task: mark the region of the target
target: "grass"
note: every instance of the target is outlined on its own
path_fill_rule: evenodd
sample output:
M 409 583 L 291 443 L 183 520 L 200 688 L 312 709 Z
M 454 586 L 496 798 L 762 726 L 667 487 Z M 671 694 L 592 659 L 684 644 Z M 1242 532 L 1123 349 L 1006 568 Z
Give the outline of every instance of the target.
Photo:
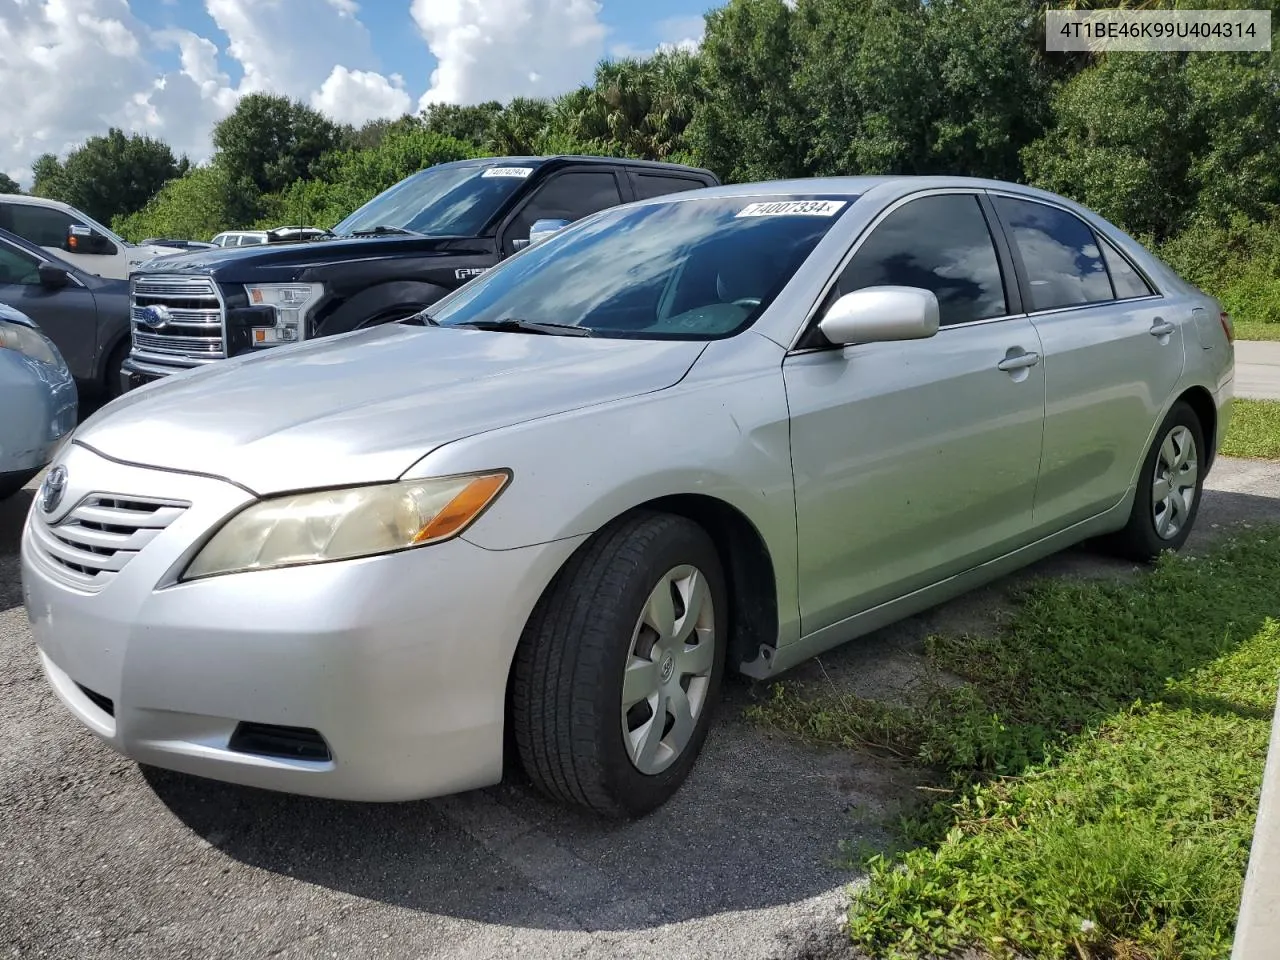
M 965 680 L 962 686 L 937 687 L 911 706 L 891 706 L 847 696 L 803 697 L 784 687 L 751 711 L 755 719 L 821 744 L 885 748 L 936 770 L 946 798 L 903 821 L 904 838 L 917 845 L 901 854 L 868 858 L 869 884 L 854 895 L 849 927 L 856 944 L 875 957 L 924 957 L 974 947 L 993 956 L 1190 960 L 1228 955 L 1260 788 L 1280 657 L 1280 530 L 1227 541 L 1205 558 L 1169 557 L 1131 582 L 1043 581 L 1029 589 L 1013 617 L 993 636 L 934 637 L 927 646 L 932 664 Z
M 1261 341 L 1269 341 L 1280 340 L 1280 323 L 1263 321 L 1233 320 L 1236 340 Z
M 1264 459 L 1280 459 L 1280 402 L 1237 398 L 1233 401 L 1230 426 L 1221 451 L 1224 455 L 1247 458 Z

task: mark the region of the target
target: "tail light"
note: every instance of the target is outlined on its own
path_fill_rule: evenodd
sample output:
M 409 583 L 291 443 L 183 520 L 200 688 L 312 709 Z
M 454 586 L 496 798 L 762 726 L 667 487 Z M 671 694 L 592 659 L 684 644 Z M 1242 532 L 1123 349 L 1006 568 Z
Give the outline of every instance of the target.
M 1220 323 L 1229 343 L 1233 343 L 1235 338 L 1233 324 L 1229 315 L 1226 311 L 1221 311 L 1219 317 Z

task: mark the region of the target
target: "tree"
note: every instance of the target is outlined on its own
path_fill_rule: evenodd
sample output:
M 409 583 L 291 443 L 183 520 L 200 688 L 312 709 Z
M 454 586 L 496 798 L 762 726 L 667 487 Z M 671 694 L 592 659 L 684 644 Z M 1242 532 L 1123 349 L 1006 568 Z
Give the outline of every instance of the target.
M 720 174 L 727 182 L 806 175 L 809 148 L 805 138 L 805 110 L 791 82 L 799 64 L 793 33 L 796 15 L 784 0 L 732 0 L 725 6 L 706 15 L 706 33 L 699 56 L 702 96 L 697 104 L 688 132 L 689 142 L 699 162 Z
M 137 212 L 170 180 L 183 175 L 189 167 L 187 159 L 176 160 L 170 147 L 163 142 L 144 135 L 126 136 L 122 130 L 111 127 L 105 136 L 91 137 L 81 146 L 70 152 L 62 165 L 49 156 L 40 158 L 36 175 L 41 195 L 64 201 L 102 222 L 110 222 L 113 217 Z
M 5 173 L 0 172 L 0 194 L 17 194 L 22 192 L 19 184 Z
M 218 163 L 233 181 L 247 180 L 261 193 L 278 192 L 296 180 L 314 176 L 318 161 L 329 151 L 345 147 L 354 133 L 350 128 L 341 127 L 310 107 L 286 97 L 257 93 L 241 98 L 234 111 L 214 127 L 213 138 Z
M 421 115 L 422 123 L 432 132 L 461 141 L 470 143 L 481 149 L 487 149 L 494 141 L 495 122 L 505 109 L 499 101 L 489 101 L 476 105 L 462 105 L 435 103 L 428 105 Z
M 61 193 L 63 170 L 62 165 L 56 156 L 50 152 L 40 156 L 34 161 L 32 166 L 33 176 L 32 195 L 42 197 L 55 198 Z
M 234 180 L 225 168 L 215 163 L 211 165 L 192 169 L 183 176 L 170 181 L 138 213 L 114 218 L 113 228 L 127 239 L 137 242 L 149 236 L 183 239 L 209 240 L 214 234 L 226 229 L 248 226 L 256 219 L 259 200 L 255 185 L 247 180 Z

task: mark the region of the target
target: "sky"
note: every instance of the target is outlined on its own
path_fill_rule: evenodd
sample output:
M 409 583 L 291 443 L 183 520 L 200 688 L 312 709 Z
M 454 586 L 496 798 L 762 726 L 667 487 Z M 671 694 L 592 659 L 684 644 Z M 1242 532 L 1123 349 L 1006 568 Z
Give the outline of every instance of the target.
M 521 96 L 554 96 L 587 81 L 602 58 L 650 54 L 662 46 L 695 46 L 702 38 L 702 14 L 714 0 L 0 0 L 0 169 L 29 187 L 31 161 L 46 152 L 63 156 L 78 144 L 112 126 L 160 138 L 198 163 L 210 155 L 209 131 L 245 93 L 268 92 L 298 98 L 345 124 L 413 112 L 432 102 L 470 103 Z

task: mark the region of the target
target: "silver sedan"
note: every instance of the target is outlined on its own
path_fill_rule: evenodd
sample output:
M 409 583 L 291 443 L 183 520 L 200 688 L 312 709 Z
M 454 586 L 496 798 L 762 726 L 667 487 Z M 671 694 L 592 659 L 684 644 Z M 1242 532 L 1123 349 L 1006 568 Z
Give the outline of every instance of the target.
M 1088 537 L 1144 561 L 1185 542 L 1229 415 L 1233 370 L 1232 324 L 1220 306 L 1098 215 L 1049 193 L 993 181 L 888 177 L 778 182 L 698 191 L 602 212 L 515 256 L 410 320 L 213 365 L 132 392 L 84 423 L 63 450 L 29 516 L 22 543 L 24 590 L 42 665 L 64 705 L 112 747 L 145 763 L 248 785 L 337 798 L 389 801 L 459 792 L 499 781 L 508 742 L 532 780 L 552 797 L 611 816 L 639 816 L 672 796 L 696 762 L 725 670 L 768 679 L 808 658 Z

